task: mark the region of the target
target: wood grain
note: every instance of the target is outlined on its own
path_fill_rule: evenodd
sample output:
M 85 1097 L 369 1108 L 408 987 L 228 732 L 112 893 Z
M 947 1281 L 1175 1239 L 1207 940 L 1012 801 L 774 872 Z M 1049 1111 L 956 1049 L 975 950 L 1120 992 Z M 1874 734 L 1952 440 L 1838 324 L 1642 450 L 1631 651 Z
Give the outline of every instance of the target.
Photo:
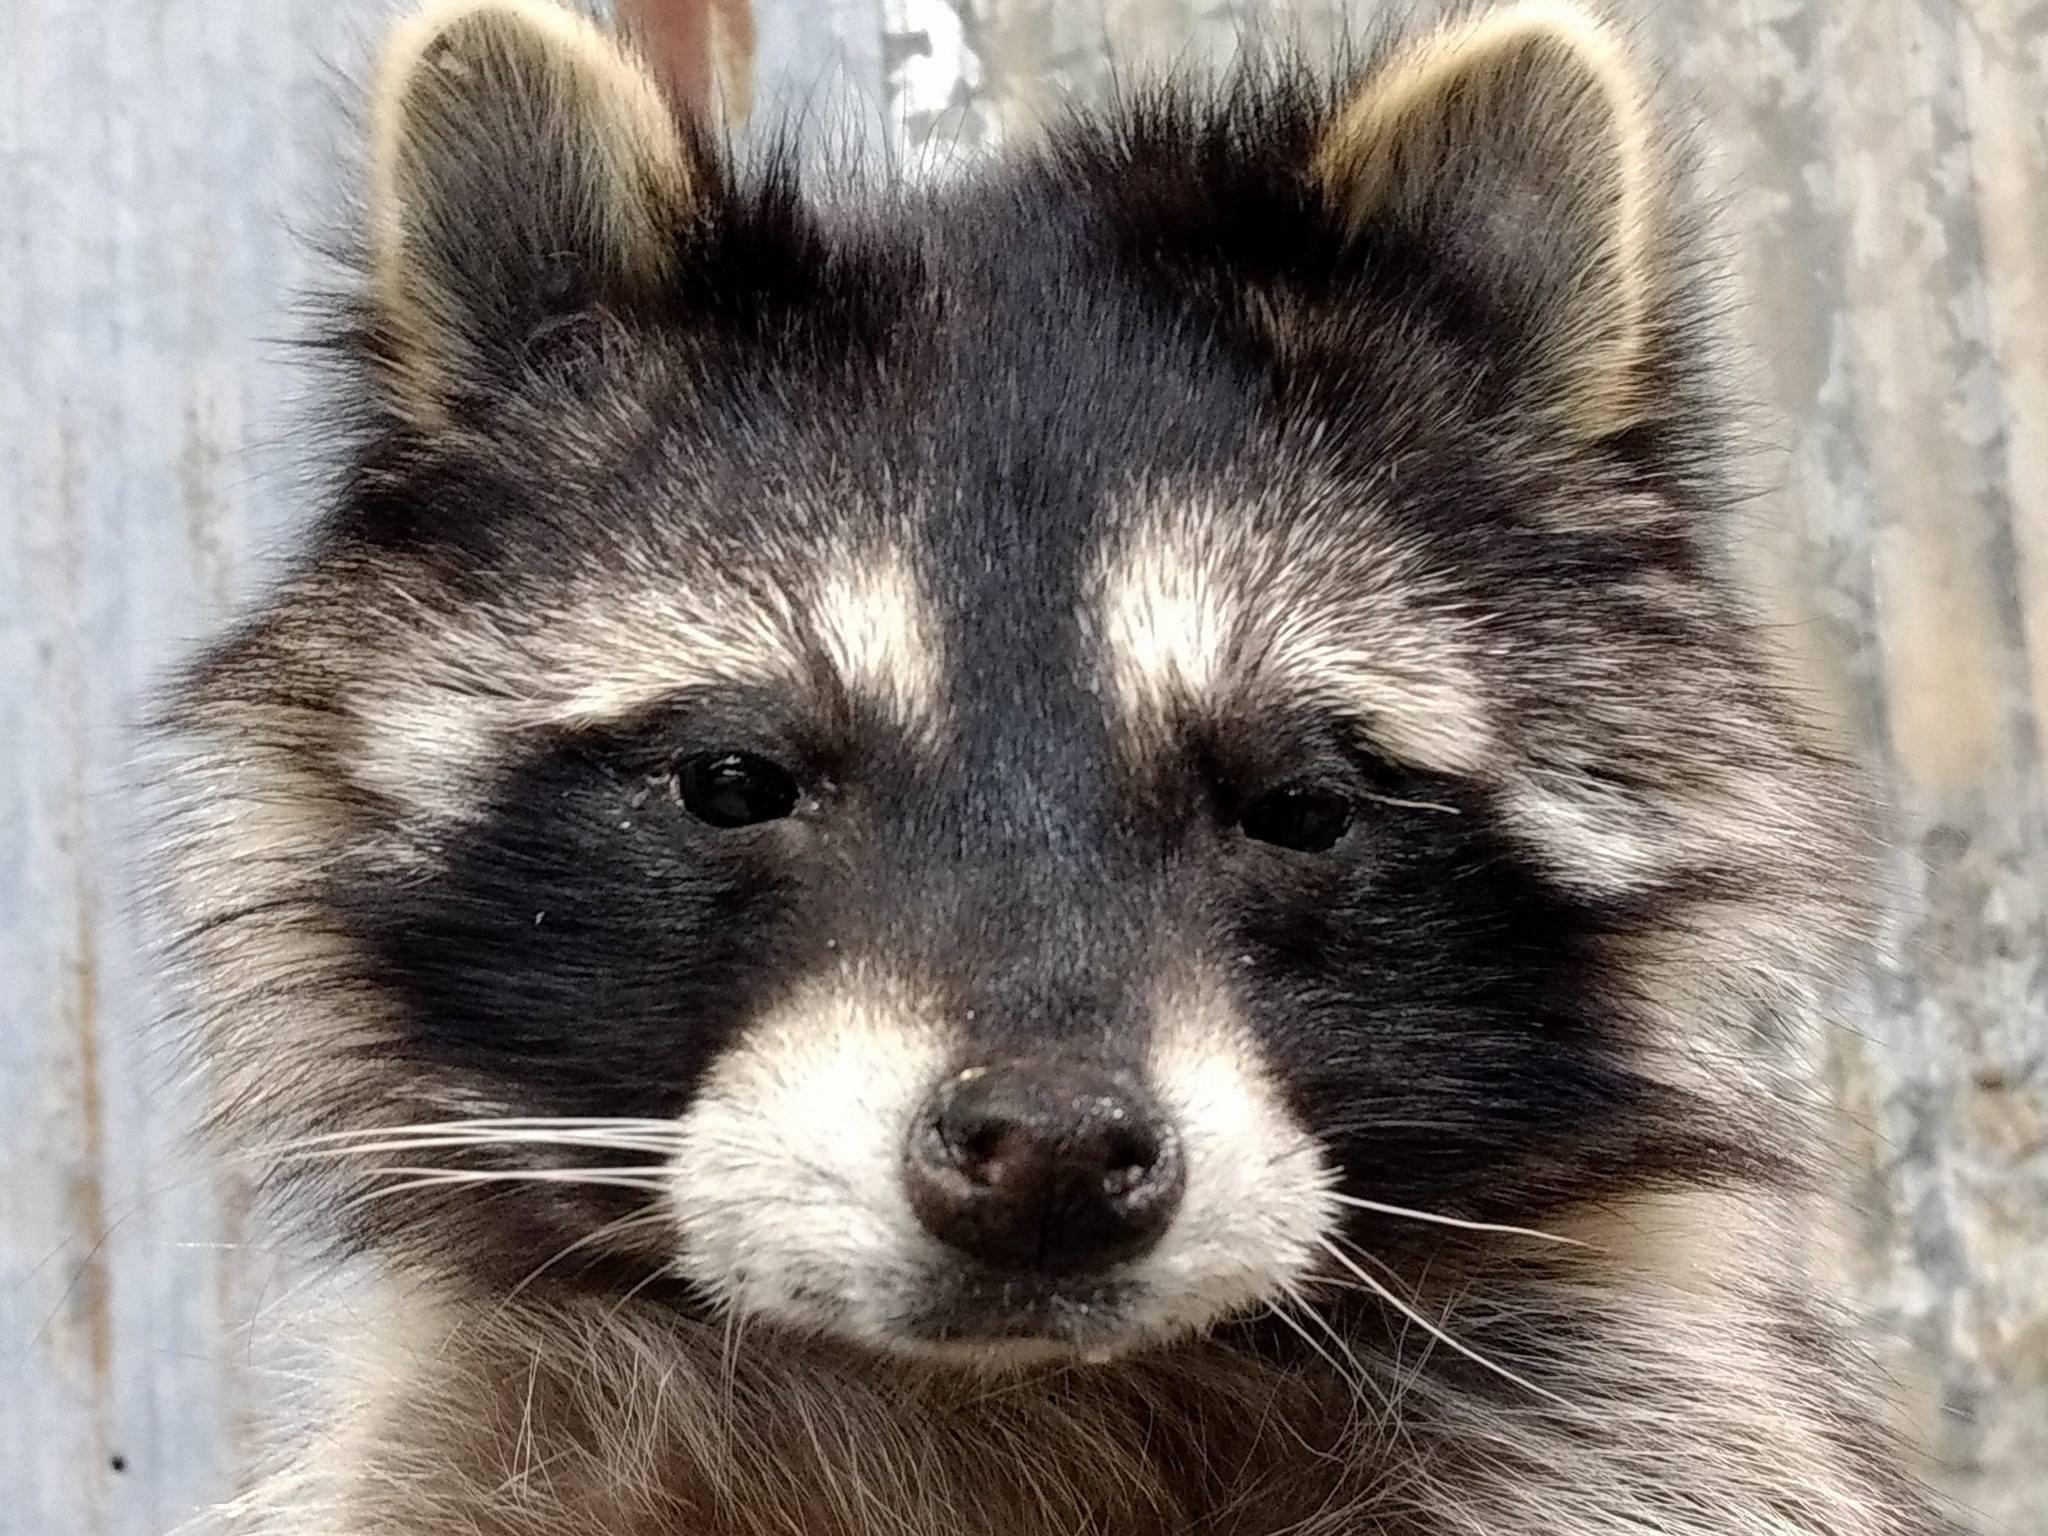
M 148 1027 L 156 1000 L 132 900 L 133 821 L 148 772 L 128 769 L 127 724 L 166 658 L 220 621 L 305 511 L 290 440 L 298 386 L 293 298 L 316 274 L 304 237 L 327 223 L 346 137 L 339 105 L 383 7 L 369 0 L 14 1 L 0 29 L 0 790 L 0 1534 L 156 1536 L 247 1470 L 251 1405 L 266 1388 L 246 1341 L 290 1275 L 250 1225 L 237 1179 L 186 1158 L 176 1072 Z M 1941 1477 L 1997 1531 L 2048 1534 L 2048 787 L 2040 762 L 2048 699 L 2048 5 L 2039 0 L 1638 0 L 1626 5 L 1706 121 L 1759 414 L 1758 494 L 1742 527 L 1745 560 L 1771 598 L 1788 652 L 1886 774 L 1895 842 L 1896 940 L 1862 1019 L 1844 1019 L 1827 1052 L 1857 1194 L 1845 1265 Z M 800 115 L 820 151 L 856 150 L 923 175 L 1035 128 L 1062 100 L 1105 92 L 1117 67 L 1220 62 L 1251 37 L 1325 47 L 1367 6 L 1124 0 L 754 0 L 754 122 Z

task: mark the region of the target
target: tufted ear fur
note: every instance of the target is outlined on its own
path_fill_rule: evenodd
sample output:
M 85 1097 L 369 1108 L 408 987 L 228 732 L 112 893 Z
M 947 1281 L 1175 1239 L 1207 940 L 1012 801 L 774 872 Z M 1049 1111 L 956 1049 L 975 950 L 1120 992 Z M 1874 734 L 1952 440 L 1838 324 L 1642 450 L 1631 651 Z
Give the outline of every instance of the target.
M 1375 230 L 1397 229 L 1466 268 L 1483 291 L 1510 295 L 1523 370 L 1534 379 L 1539 403 L 1569 430 L 1595 439 L 1635 426 L 1646 408 L 1666 240 L 1657 190 L 1661 158 L 1638 67 L 1612 29 L 1575 5 L 1556 0 L 1527 0 L 1450 26 L 1406 48 L 1371 76 L 1322 138 L 1313 173 L 1354 238 Z
M 428 6 L 397 26 L 384 51 L 374 93 L 369 210 L 371 303 L 395 408 L 426 423 L 444 415 L 450 402 L 514 364 L 527 336 L 553 314 L 594 303 L 627 303 L 658 288 L 674 269 L 678 233 L 691 217 L 698 176 L 676 115 L 645 64 L 585 19 L 544 0 L 458 0 Z

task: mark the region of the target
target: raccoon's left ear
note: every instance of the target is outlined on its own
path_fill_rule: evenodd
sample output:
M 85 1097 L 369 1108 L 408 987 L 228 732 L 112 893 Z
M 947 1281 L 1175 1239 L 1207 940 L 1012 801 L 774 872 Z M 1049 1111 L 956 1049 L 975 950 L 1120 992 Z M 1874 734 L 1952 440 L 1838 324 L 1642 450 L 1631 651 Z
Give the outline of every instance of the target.
M 1314 176 L 1355 237 L 1375 228 L 1393 228 L 1474 277 L 1479 291 L 1511 296 L 1516 369 L 1533 383 L 1534 399 L 1570 430 L 1601 438 L 1634 426 L 1645 410 L 1647 370 L 1666 254 L 1657 137 L 1638 66 L 1611 27 L 1561 0 L 1525 0 L 1446 28 L 1409 48 L 1372 74 L 1325 134 L 1315 155 Z
M 516 367 L 527 337 L 552 314 L 593 302 L 624 303 L 659 290 L 677 258 L 678 234 L 692 217 L 700 176 L 674 112 L 645 64 L 586 19 L 545 0 L 443 0 L 398 25 L 383 53 L 374 94 L 369 209 L 372 304 L 395 408 L 419 421 L 435 422 L 456 398 Z

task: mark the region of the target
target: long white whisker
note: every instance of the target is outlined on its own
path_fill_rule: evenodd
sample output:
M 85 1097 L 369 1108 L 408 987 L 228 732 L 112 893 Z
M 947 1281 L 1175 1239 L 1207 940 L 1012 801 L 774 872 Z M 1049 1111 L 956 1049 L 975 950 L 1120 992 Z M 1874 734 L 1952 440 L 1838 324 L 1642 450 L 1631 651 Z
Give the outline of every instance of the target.
M 652 1119 L 637 1117 L 513 1117 L 494 1119 L 479 1118 L 377 1125 L 308 1135 L 262 1149 L 274 1154 L 308 1147 L 344 1143 L 355 1140 L 447 1133 L 474 1133 L 505 1134 L 532 1131 L 622 1131 L 642 1134 L 654 1138 L 677 1136 L 678 1123 L 671 1119 Z
M 546 1146 L 572 1146 L 666 1154 L 675 1151 L 677 1142 L 620 1136 L 592 1131 L 548 1132 L 523 1131 L 505 1134 L 446 1133 L 397 1137 L 391 1139 L 312 1148 L 281 1154 L 286 1161 L 328 1161 L 370 1154 L 445 1148 L 535 1145 Z
M 1404 1321 L 1401 1337 L 1396 1339 L 1391 1382 L 1383 1385 L 1375 1379 L 1374 1390 L 1384 1406 L 1379 1422 L 1381 1429 L 1389 1429 L 1405 1443 L 1412 1444 L 1412 1435 L 1401 1417 L 1400 1404 L 1420 1378 L 1430 1350 L 1435 1347 L 1433 1340 L 1427 1342 L 1414 1368 L 1404 1374 L 1401 1364 L 1401 1345 L 1406 1335 L 1407 1325 Z M 1366 1287 L 1326 1273 L 1307 1277 L 1312 1286 L 1337 1288 L 1349 1292 L 1373 1294 Z M 1310 1312 L 1334 1338 L 1342 1338 L 1338 1330 L 1317 1312 Z M 1346 1343 L 1344 1347 L 1347 1357 L 1356 1360 L 1356 1353 Z
M 1515 1373 L 1459 1340 L 1427 1317 L 1370 1274 L 1328 1238 L 1319 1238 L 1320 1245 L 1366 1287 L 1406 1317 L 1456 1352 L 1528 1392 L 1572 1411 L 1573 1406 L 1569 1401 Z
M 508 1117 L 419 1122 L 377 1126 L 327 1133 L 309 1139 L 338 1139 L 356 1135 L 408 1132 L 540 1129 L 567 1128 L 598 1129 L 627 1128 L 645 1130 L 674 1130 L 677 1123 L 671 1119 L 649 1119 L 638 1117 Z
M 1587 1247 L 1582 1240 L 1526 1227 L 1458 1218 L 1332 1192 L 1327 1197 L 1340 1204 L 1381 1214 L 1464 1230 L 1515 1235 L 1567 1246 Z
M 386 1165 L 367 1170 L 376 1175 L 416 1177 L 440 1182 L 461 1183 L 516 1182 L 622 1183 L 631 1187 L 659 1188 L 663 1182 L 658 1170 L 641 1171 L 611 1167 L 525 1170 L 471 1170 L 436 1168 L 422 1165 Z
M 625 1174 L 615 1170 L 465 1171 L 398 1166 L 372 1170 L 378 1174 L 400 1176 L 400 1182 L 378 1186 L 350 1202 L 347 1209 L 353 1212 L 372 1201 L 403 1193 L 430 1188 L 510 1182 L 556 1183 L 618 1188 L 657 1194 L 665 1184 L 659 1177 Z
M 1349 1390 L 1355 1408 L 1365 1406 L 1369 1385 L 1367 1373 L 1348 1343 L 1329 1321 L 1316 1311 L 1303 1294 L 1292 1285 L 1282 1285 L 1282 1294 L 1302 1314 L 1319 1326 L 1349 1363 L 1349 1370 L 1309 1334 L 1287 1310 L 1269 1303 L 1269 1310 L 1292 1329 L 1327 1363 Z M 1381 1394 L 1375 1392 L 1381 1399 L 1384 1409 L 1391 1410 L 1392 1404 Z
M 1419 810 L 1455 816 L 1463 814 L 1459 808 L 1439 802 L 1406 799 L 1369 792 L 1362 792 L 1362 797 L 1377 803 L 1399 808 Z
M 576 1127 L 557 1128 L 516 1127 L 512 1128 L 427 1128 L 390 1130 L 380 1138 L 367 1136 L 352 1141 L 329 1143 L 345 1150 L 367 1140 L 443 1140 L 459 1142 L 536 1139 L 604 1142 L 616 1138 L 670 1145 L 680 1142 L 681 1135 L 655 1135 L 642 1128 Z M 304 1150 L 325 1150 L 321 1148 L 308 1148 Z

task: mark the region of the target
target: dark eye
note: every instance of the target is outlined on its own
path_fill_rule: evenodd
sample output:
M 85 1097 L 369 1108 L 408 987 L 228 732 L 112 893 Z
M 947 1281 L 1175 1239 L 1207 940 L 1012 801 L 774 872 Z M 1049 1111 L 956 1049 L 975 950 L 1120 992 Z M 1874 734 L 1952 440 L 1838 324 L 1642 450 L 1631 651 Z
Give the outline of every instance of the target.
M 1307 785 L 1291 785 L 1269 791 L 1248 805 L 1241 818 L 1242 831 L 1253 839 L 1295 851 L 1322 852 L 1333 847 L 1349 827 L 1353 813 L 1350 801 L 1341 794 Z
M 736 828 L 788 817 L 799 802 L 799 786 L 788 771 L 767 758 L 744 752 L 700 753 L 679 761 L 675 779 L 683 806 L 699 819 L 716 828 Z

